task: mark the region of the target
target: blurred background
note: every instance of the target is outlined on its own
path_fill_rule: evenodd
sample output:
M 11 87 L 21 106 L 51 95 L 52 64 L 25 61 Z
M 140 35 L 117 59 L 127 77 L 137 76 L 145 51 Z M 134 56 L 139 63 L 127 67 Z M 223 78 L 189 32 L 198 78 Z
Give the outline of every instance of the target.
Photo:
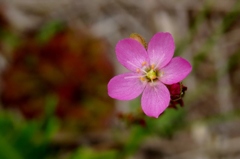
M 240 0 L 140 0 L 90 0 L 0 0 L 0 159 L 149 159 L 240 159 L 240 153 Z M 149 118 L 142 113 L 139 98 L 130 102 L 116 101 L 107 96 L 107 83 L 115 75 L 126 71 L 116 60 L 114 48 L 117 42 L 133 33 L 139 33 L 148 41 L 156 32 L 169 32 L 173 35 L 176 45 L 175 55 L 183 57 L 190 61 L 193 66 L 193 71 L 182 83 L 188 87 L 184 99 L 184 107 L 177 106 L 177 109 L 169 108 L 157 119 Z

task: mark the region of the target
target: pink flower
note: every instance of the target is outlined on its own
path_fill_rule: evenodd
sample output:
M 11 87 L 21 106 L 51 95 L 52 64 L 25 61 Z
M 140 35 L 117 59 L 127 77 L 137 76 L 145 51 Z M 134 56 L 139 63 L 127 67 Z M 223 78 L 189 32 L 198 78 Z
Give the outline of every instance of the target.
M 116 46 L 116 53 L 118 61 L 131 72 L 126 73 L 118 75 L 114 77 L 109 81 L 108 86 L 108 93 L 110 97 L 120 100 L 129 100 L 133 99 L 137 97 L 142 93 L 141 102 L 142 109 L 147 116 L 158 118 L 159 115 L 168 107 L 170 100 L 170 93 L 166 85 L 170 85 L 181 81 L 191 72 L 192 68 L 188 61 L 180 57 L 173 57 L 175 46 L 173 38 L 170 33 L 161 33 L 161 32 L 154 35 L 150 41 L 146 50 L 141 43 L 133 39 L 129 38 L 124 39 L 119 41 Z

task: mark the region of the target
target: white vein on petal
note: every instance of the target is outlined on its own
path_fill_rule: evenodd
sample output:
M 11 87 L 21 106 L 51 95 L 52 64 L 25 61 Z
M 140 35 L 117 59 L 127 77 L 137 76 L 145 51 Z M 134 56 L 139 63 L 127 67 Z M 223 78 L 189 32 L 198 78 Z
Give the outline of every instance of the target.
M 154 68 L 154 71 L 157 67 L 158 69 L 158 65 L 159 66 L 162 61 L 163 63 L 162 59 L 165 57 L 165 53 L 159 60 L 158 58 L 158 62 Z
M 133 66 L 137 69 L 140 69 L 142 72 L 147 73 L 146 71 L 141 68 L 139 68 L 135 65 L 129 61 L 126 62 Z
M 123 78 L 126 79 L 130 79 L 137 78 L 146 77 L 146 75 L 141 75 L 143 76 L 138 75 L 140 76 L 128 76 Z

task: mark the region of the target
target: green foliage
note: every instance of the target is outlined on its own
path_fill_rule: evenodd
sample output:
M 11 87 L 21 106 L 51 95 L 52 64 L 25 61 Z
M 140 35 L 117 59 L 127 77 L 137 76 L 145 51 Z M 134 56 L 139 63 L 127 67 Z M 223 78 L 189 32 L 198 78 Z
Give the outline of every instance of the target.
M 34 158 L 38 159 L 42 159 L 48 152 L 48 144 L 47 140 L 45 140 L 44 132 L 42 132 L 41 127 L 41 126 L 38 122 L 34 121 L 30 122 L 27 122 L 20 118 L 16 120 L 17 117 L 15 115 L 2 112 L 1 111 L 0 118 L 0 128 L 1 126 L 0 133 L 0 158 L 3 159 L 19 159 L 23 158 L 25 159 L 32 158 L 32 156 L 36 156 Z
M 157 119 L 147 118 L 147 123 L 148 127 L 152 133 L 159 135 L 163 137 L 169 137 L 167 138 L 174 136 L 172 135 L 184 125 L 185 109 L 180 107 L 178 107 L 176 111 L 176 109 L 168 109 Z
M 46 138 L 50 138 L 55 135 L 60 126 L 60 124 L 58 120 L 54 115 L 56 106 L 58 102 L 58 98 L 57 97 L 53 95 L 50 95 L 46 97 L 46 105 L 45 109 L 46 108 L 45 112 L 46 116 L 43 120 L 42 123 L 42 128 L 44 129 Z
M 166 109 L 163 114 L 160 115 L 159 118 L 151 118 L 144 116 L 144 118 L 146 122 L 146 126 L 137 126 L 131 129 L 133 130 L 131 130 L 133 133 L 133 138 L 130 138 L 130 140 L 134 140 L 135 136 L 136 137 L 139 139 L 141 139 L 143 135 L 147 136 L 150 134 L 154 135 L 158 135 L 162 137 L 170 137 L 179 129 L 183 126 L 184 126 L 185 122 L 184 119 L 186 114 L 186 110 L 180 106 L 178 104 L 177 109 L 171 108 Z M 133 100 L 130 102 L 131 106 L 131 111 L 135 113 L 136 114 L 140 108 L 140 98 L 136 98 L 138 99 Z
M 127 138 L 123 152 L 122 156 L 123 155 L 127 155 L 126 156 L 134 154 L 139 148 L 141 145 L 141 144 L 143 141 L 149 134 L 148 130 L 144 127 L 138 126 L 134 126 L 130 129 L 131 131 L 129 132 L 131 132 L 129 137 Z
M 19 116 L 11 112 L 1 110 L 0 115 L 0 159 L 31 159 L 34 155 L 34 159 L 42 159 L 51 154 L 50 141 L 49 139 L 55 134 L 59 127 L 58 121 L 55 117 L 51 115 L 54 109 L 50 109 L 55 107 L 57 99 L 53 96 L 52 98 L 51 96 L 46 99 L 46 104 L 49 108 L 46 113 L 46 117 L 42 120 L 35 120 L 29 121 L 25 120 Z
M 231 56 L 228 62 L 228 70 L 230 71 L 235 69 L 235 67 L 236 69 L 239 64 L 240 58 L 240 49 L 238 50 L 237 51 L 237 52 Z
M 39 32 L 37 36 L 37 40 L 41 43 L 45 43 L 49 41 L 48 40 L 52 38 L 57 32 L 61 31 L 64 27 L 62 23 L 58 21 L 52 21 L 48 23 L 43 26 L 42 27 Z
M 13 33 L 5 29 L 1 28 L 0 29 L 0 42 L 4 43 L 9 46 L 13 48 L 17 46 L 19 43 L 19 38 Z
M 113 150 L 101 151 L 99 149 L 99 151 L 91 149 L 92 148 L 82 147 L 84 148 L 79 148 L 75 153 L 74 152 L 70 158 L 71 159 L 116 159 L 117 157 L 117 152 Z

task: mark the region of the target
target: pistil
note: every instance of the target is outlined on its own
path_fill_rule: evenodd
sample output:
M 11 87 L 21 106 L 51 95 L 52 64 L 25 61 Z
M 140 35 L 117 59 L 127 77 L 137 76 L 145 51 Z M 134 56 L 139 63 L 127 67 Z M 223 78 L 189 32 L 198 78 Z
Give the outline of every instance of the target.
M 151 70 L 147 72 L 146 77 L 152 81 L 156 79 L 157 79 L 157 72 L 155 70 L 151 69 Z

